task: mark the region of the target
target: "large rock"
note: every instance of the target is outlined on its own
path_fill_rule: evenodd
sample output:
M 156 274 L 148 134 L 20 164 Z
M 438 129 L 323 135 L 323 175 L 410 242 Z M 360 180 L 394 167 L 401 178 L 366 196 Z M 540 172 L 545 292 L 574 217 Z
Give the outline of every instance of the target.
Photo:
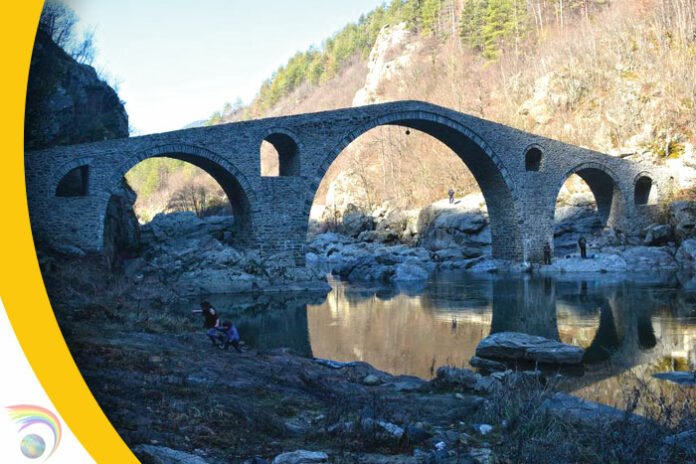
M 670 204 L 669 209 L 669 220 L 674 229 L 674 234 L 677 240 L 680 241 L 690 238 L 696 234 L 696 203 L 687 201 L 678 201 Z
M 568 258 L 555 258 L 551 265 L 542 267 L 542 272 L 574 272 L 585 273 L 608 272 L 625 272 L 628 268 L 626 261 L 622 257 L 617 254 L 599 254 L 587 259 L 583 259 L 577 256 L 573 256 Z
M 417 238 L 418 230 L 418 210 L 406 210 L 390 209 L 382 207 L 373 214 L 376 225 L 374 239 L 381 242 L 386 243 L 398 242 L 408 244 L 414 244 Z
M 141 462 L 149 464 L 207 464 L 207 461 L 199 456 L 161 446 L 157 446 L 141 444 L 134 447 L 133 451 Z
M 418 221 L 419 239 L 420 245 L 433 250 L 465 245 L 490 245 L 490 233 L 488 229 L 488 216 L 486 210 L 479 206 L 475 206 L 473 201 L 461 201 L 451 205 L 446 199 L 432 204 L 421 210 Z
M 93 67 L 78 63 L 55 43 L 47 33 L 40 29 L 37 33 L 32 56 L 27 91 L 25 126 L 25 147 L 29 150 L 39 149 L 60 145 L 69 145 L 125 137 L 129 135 L 128 117 L 123 103 L 114 90 L 102 81 Z
M 635 271 L 642 270 L 659 270 L 676 269 L 677 263 L 673 254 L 673 248 L 659 247 L 635 246 L 637 247 L 631 247 L 620 253 L 627 265 L 628 269 Z
M 450 366 L 442 366 L 437 369 L 436 378 L 431 381 L 433 387 L 444 390 L 449 389 L 454 389 L 458 388 L 471 389 L 475 386 L 481 377 L 480 375 L 468 369 L 457 368 Z
M 328 455 L 323 452 L 300 450 L 283 453 L 275 457 L 271 464 L 319 464 L 328 463 Z
M 644 244 L 650 246 L 657 246 L 666 244 L 674 240 L 673 230 L 671 225 L 659 224 L 652 224 L 643 231 L 645 237 L 643 241 Z
M 111 196 L 106 209 L 104 228 L 104 249 L 103 253 L 112 266 L 118 264 L 123 257 L 128 256 L 139 247 L 141 240 L 140 226 L 134 211 L 133 206 L 137 198 L 136 194 L 123 178 L 120 186 Z
M 343 214 L 342 231 L 345 235 L 352 237 L 357 237 L 362 231 L 370 231 L 374 229 L 374 221 L 372 216 L 366 214 L 353 204 L 349 204 Z
M 683 267 L 692 267 L 696 266 L 696 239 L 685 239 L 681 244 L 677 250 L 675 257 L 678 264 Z
M 487 358 L 497 358 L 529 361 L 552 364 L 578 364 L 582 362 L 584 350 L 577 346 L 569 345 L 542 337 L 516 332 L 501 332 L 490 335 L 481 341 L 476 349 L 476 356 Z
M 403 263 L 396 266 L 391 280 L 399 282 L 412 281 L 420 281 L 427 280 L 429 276 L 429 272 L 421 266 L 414 264 L 407 263 Z

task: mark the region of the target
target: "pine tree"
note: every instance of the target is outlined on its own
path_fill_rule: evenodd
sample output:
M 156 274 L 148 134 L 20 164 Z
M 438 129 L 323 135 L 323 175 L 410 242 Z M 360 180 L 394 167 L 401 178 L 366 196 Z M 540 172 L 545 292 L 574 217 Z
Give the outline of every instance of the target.
M 420 9 L 420 26 L 422 31 L 426 34 L 432 34 L 437 32 L 437 28 L 438 20 L 441 8 L 441 0 L 423 0 Z

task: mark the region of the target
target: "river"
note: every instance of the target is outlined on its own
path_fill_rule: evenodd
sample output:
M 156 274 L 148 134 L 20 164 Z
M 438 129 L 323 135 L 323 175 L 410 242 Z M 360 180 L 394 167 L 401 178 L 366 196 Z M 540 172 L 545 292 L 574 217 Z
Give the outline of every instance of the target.
M 557 277 L 484 275 L 440 272 L 434 275 L 428 282 L 399 288 L 351 284 L 333 280 L 331 292 L 327 296 L 289 295 L 235 296 L 219 295 L 208 297 L 227 319 L 234 319 L 244 340 L 257 349 L 288 347 L 300 354 L 339 361 L 365 361 L 382 370 L 395 374 L 406 374 L 430 379 L 441 364 L 467 368 L 479 341 L 491 333 L 506 331 L 525 332 L 581 346 L 586 350 L 583 368 L 567 372 L 563 388 L 585 398 L 620 407 L 625 405 L 624 394 L 634 387 L 672 392 L 680 387 L 652 377 L 657 372 L 696 369 L 696 289 L 684 288 L 674 276 L 596 274 L 591 276 L 562 275 Z

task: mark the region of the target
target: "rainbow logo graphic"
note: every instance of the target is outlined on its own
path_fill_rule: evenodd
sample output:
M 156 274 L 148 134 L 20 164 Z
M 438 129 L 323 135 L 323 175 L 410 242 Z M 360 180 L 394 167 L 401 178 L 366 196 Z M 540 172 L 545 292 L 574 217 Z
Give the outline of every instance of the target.
M 14 405 L 6 408 L 9 416 L 12 421 L 18 428 L 18 433 L 21 437 L 20 446 L 21 451 L 24 456 L 30 459 L 35 459 L 43 457 L 44 460 L 48 459 L 56 450 L 61 440 L 62 432 L 60 421 L 54 413 L 44 408 L 33 405 Z M 52 433 L 52 442 L 49 442 L 51 450 L 47 450 L 46 442 L 43 436 L 38 433 L 40 431 L 48 432 Z

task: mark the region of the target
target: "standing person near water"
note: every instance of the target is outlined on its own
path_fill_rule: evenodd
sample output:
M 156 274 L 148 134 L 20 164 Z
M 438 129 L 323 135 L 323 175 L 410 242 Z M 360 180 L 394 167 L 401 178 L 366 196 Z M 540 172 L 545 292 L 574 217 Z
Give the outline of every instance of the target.
M 586 259 L 587 258 L 587 254 L 586 250 L 587 244 L 586 240 L 584 236 L 581 236 L 578 241 L 578 245 L 580 252 L 581 257 L 582 259 Z
M 547 240 L 544 245 L 543 250 L 543 254 L 544 264 L 546 265 L 550 265 L 551 263 L 551 255 L 552 251 L 550 243 Z
M 216 336 L 219 332 L 215 329 L 220 326 L 219 314 L 209 301 L 202 301 L 200 304 L 200 309 L 196 309 L 192 310 L 192 313 L 201 313 L 204 319 L 203 327 L 208 330 L 206 333 L 216 347 Z

